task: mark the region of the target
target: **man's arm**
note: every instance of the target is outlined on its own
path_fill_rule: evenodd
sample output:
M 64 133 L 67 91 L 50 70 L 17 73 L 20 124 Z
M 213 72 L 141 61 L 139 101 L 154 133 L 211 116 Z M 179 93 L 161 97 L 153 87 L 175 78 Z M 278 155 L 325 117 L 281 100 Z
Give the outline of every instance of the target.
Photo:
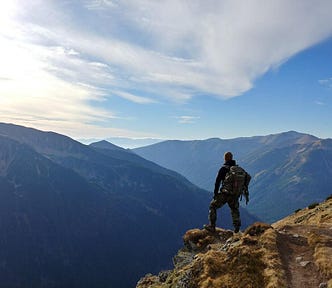
M 221 169 L 220 169 L 217 175 L 215 182 L 214 195 L 217 195 L 218 194 L 220 185 L 222 180 L 221 177 Z
M 218 172 L 215 182 L 214 195 L 217 195 L 218 194 L 221 183 L 225 178 L 227 171 L 227 170 L 223 165 L 223 168 L 222 166 Z

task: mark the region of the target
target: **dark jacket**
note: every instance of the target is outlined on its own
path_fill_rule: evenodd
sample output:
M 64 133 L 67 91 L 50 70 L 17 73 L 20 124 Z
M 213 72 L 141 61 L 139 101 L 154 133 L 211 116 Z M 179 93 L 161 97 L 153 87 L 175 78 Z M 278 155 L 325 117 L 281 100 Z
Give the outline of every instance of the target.
M 218 193 L 220 186 L 221 182 L 224 181 L 225 177 L 231 166 L 235 166 L 236 165 L 236 161 L 234 160 L 229 160 L 231 161 L 226 161 L 220 169 L 217 175 L 215 182 L 214 195 L 218 194 Z

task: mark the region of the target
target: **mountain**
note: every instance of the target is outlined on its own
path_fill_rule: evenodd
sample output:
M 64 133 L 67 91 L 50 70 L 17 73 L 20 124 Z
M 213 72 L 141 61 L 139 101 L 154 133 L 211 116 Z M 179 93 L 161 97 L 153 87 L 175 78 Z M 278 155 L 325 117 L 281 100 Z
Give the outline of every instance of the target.
M 0 123 L 0 287 L 109 287 L 126 288 L 133 287 L 139 277 L 150 271 L 158 271 L 170 266 L 170 258 L 181 245 L 180 235 L 189 228 L 206 223 L 208 206 L 211 195 L 207 192 L 198 188 L 182 176 L 142 158 L 130 151 L 106 142 L 96 143 L 86 146 L 66 136 L 51 132 L 45 132 L 11 124 Z M 243 210 L 244 227 L 256 220 Z M 231 220 L 228 214 L 225 210 L 222 217 L 225 227 L 230 227 Z
M 320 139 L 310 135 L 290 131 L 283 133 L 264 136 L 247 137 L 223 140 L 216 138 L 204 140 L 188 141 L 167 141 L 132 150 L 137 154 L 162 166 L 175 171 L 185 176 L 188 180 L 202 188 L 212 191 L 217 172 L 223 162 L 223 155 L 225 151 L 232 151 L 238 164 L 244 167 L 253 177 L 250 187 L 251 201 L 247 207 L 249 211 L 265 221 L 270 223 L 287 215 L 298 208 L 304 207 L 314 201 L 322 201 L 327 195 L 332 184 L 332 139 Z
M 104 241 L 111 240 L 110 219 L 120 212 L 118 208 L 111 209 L 108 197 L 95 185 L 91 184 L 70 169 L 66 169 L 52 162 L 26 145 L 0 135 L 0 157 L 1 161 L 0 180 L 0 220 L 1 246 L 0 287 L 86 287 L 95 283 L 99 288 L 106 279 L 101 277 L 101 269 L 104 262 L 109 269 L 119 269 L 113 264 L 108 264 L 107 259 L 118 244 L 117 241 Z M 78 270 L 83 275 L 90 275 L 90 277 L 77 277 Z M 94 259 L 104 254 L 105 259 Z M 106 280 L 112 282 L 111 276 Z
M 174 288 L 178 287 L 195 288 L 217 288 L 221 287 L 234 288 L 258 287 L 263 288 L 282 287 L 303 288 L 332 287 L 332 267 L 331 263 L 332 253 L 332 195 L 323 202 L 311 205 L 271 225 L 264 223 L 258 222 L 249 227 L 242 233 L 233 234 L 230 230 L 218 229 L 213 233 L 204 230 L 194 229 L 188 230 L 183 237 L 184 247 L 180 249 L 173 259 L 174 266 L 173 270 L 165 270 L 156 275 L 148 274 L 137 283 L 137 288 Z
M 104 141 L 115 144 L 118 146 L 132 149 L 135 148 L 143 146 L 149 145 L 163 141 L 163 139 L 147 138 L 136 138 L 116 137 L 110 137 L 103 140 L 101 141 Z M 92 143 L 99 142 L 100 142 L 100 139 L 97 139 L 91 138 L 89 139 L 76 139 L 80 142 L 87 145 Z

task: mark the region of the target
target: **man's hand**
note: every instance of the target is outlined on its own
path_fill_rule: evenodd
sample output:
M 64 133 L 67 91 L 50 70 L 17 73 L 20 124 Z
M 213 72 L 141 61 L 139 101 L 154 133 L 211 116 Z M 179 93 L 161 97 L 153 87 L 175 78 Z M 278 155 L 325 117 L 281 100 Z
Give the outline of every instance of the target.
M 244 192 L 244 196 L 246 201 L 246 206 L 249 202 L 249 194 L 248 190 L 245 190 Z

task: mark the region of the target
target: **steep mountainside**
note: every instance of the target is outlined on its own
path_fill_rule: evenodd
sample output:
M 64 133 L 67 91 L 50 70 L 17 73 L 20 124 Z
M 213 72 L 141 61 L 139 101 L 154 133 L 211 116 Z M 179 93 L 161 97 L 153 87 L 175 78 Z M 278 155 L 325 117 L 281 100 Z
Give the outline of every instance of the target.
M 167 141 L 142 148 L 134 149 L 135 153 L 165 167 L 180 173 L 196 185 L 211 191 L 214 186 L 215 176 L 223 161 L 223 152 L 232 151 L 237 162 L 247 170 L 253 177 L 250 188 L 251 200 L 247 207 L 249 211 L 265 221 L 272 222 L 283 217 L 297 209 L 305 206 L 314 201 L 322 201 L 327 195 L 328 188 L 332 186 L 332 139 L 323 140 L 312 136 L 291 131 L 273 135 L 231 139 L 227 140 L 215 139 L 196 141 Z
M 107 287 L 127 288 L 133 287 L 137 280 L 148 271 L 157 271 L 170 265 L 168 258 L 180 247 L 180 235 L 187 229 L 205 223 L 210 195 L 192 184 L 182 176 L 139 157 L 131 152 L 107 143 L 101 143 L 91 146 L 85 146 L 65 136 L 9 124 L 0 124 L 0 264 L 0 283 L 5 287 Z M 244 225 L 251 224 L 255 220 L 243 211 Z M 223 218 L 225 226 L 229 227 L 231 222 L 228 215 Z
M 175 269 L 160 272 L 158 276 L 148 274 L 138 282 L 136 288 L 173 288 L 177 287 L 196 288 L 245 288 L 249 287 L 270 288 L 290 287 L 295 288 L 332 288 L 332 282 L 332 196 L 320 204 L 314 204 L 272 225 L 258 222 L 247 228 L 244 233 L 233 234 L 232 231 L 220 229 L 213 233 L 203 230 L 195 229 L 187 231 L 183 237 L 184 246 L 173 259 Z
M 111 257 L 119 243 L 117 239 L 112 239 L 112 218 L 120 214 L 121 210 L 114 205 L 101 189 L 95 185 L 89 183 L 73 171 L 63 168 L 37 153 L 28 146 L 0 136 L 0 159 L 1 164 L 0 173 L 0 231 L 1 235 L 0 246 L 1 251 L 0 282 L 2 287 L 59 287 L 63 286 L 80 287 L 86 287 L 95 283 L 101 287 L 104 280 L 113 281 L 112 276 L 106 277 L 102 275 L 101 270 L 103 263 L 110 269 L 117 269 L 116 265 L 107 263 L 107 258 Z M 95 259 L 95 255 L 104 255 L 105 259 Z M 79 271 L 83 277 L 76 277 Z M 91 278 L 84 277 L 84 273 L 91 276 Z M 92 262 L 97 266 L 89 267 Z

